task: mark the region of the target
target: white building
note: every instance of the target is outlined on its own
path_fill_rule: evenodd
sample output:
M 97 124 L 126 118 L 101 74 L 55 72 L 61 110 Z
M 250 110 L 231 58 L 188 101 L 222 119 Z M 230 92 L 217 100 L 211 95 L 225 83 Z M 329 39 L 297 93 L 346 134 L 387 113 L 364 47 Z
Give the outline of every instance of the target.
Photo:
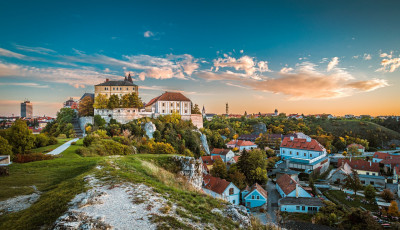
M 204 174 L 203 177 L 203 191 L 208 194 L 215 198 L 217 198 L 222 199 L 231 203 L 235 205 L 239 205 L 240 200 L 240 190 L 232 183 L 220 178 L 214 177 L 208 174 Z
M 212 156 L 217 155 L 219 155 L 223 161 L 225 163 L 229 162 L 235 155 L 234 152 L 233 152 L 229 149 L 224 149 L 214 148 L 211 152 L 211 154 Z
M 285 137 L 282 142 L 280 148 L 280 155 L 283 160 L 289 160 L 289 168 L 298 169 L 302 169 L 308 172 L 312 171 L 317 170 L 321 173 L 325 172 L 329 166 L 329 157 L 327 156 L 326 149 L 317 141 L 309 137 L 305 139 L 301 138 L 295 138 L 293 136 L 289 137 Z
M 162 94 L 162 95 L 152 99 L 145 106 L 147 112 L 152 112 L 156 114 L 163 115 L 169 115 L 173 113 L 177 113 L 183 116 L 187 115 L 190 116 L 191 114 L 191 100 L 189 99 L 181 93 L 177 92 L 166 92 Z

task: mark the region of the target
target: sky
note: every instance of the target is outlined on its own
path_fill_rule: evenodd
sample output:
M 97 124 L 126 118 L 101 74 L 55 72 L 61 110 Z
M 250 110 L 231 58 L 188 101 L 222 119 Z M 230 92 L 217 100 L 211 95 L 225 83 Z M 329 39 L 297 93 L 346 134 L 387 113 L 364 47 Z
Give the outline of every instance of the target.
M 237 114 L 252 113 L 272 113 L 276 108 L 280 112 L 306 114 L 328 113 L 338 115 L 350 114 L 391 115 L 400 115 L 400 33 L 398 19 L 400 12 L 400 1 L 207 1 L 39 1 L 0 1 L 0 115 L 20 115 L 20 103 L 27 98 L 33 103 L 34 116 L 54 116 L 69 97 L 79 98 L 86 92 L 94 93 L 94 85 L 105 81 L 105 79 L 120 80 L 129 73 L 139 87 L 139 95 L 145 103 L 166 91 L 180 91 L 201 107 L 205 107 L 207 113 L 225 113 L 225 103 L 229 103 L 229 112 Z

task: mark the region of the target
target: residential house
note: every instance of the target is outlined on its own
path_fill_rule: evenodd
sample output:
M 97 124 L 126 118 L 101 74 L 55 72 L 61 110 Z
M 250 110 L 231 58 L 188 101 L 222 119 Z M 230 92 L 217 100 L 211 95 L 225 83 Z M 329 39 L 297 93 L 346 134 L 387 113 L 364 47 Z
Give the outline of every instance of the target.
M 372 162 L 377 163 L 385 159 L 387 159 L 391 157 L 392 156 L 388 153 L 380 152 L 375 152 L 372 159 Z
M 329 183 L 341 184 L 347 176 L 351 174 L 352 173 L 352 169 L 349 164 L 340 164 L 342 165 L 335 170 L 332 170 L 330 174 L 328 175 L 327 179 Z
M 211 121 L 216 115 L 217 117 L 217 114 L 212 113 L 208 113 L 204 115 L 204 117 L 207 121 Z
M 356 160 L 348 159 L 339 159 L 338 163 L 338 167 L 342 167 L 340 166 L 347 164 L 358 173 L 360 180 L 363 185 L 368 185 L 370 184 L 374 186 L 374 187 L 385 188 L 386 178 L 380 175 L 380 168 L 379 163 L 375 163 L 368 161 L 360 159 Z
M 211 156 L 220 156 L 223 161 L 224 162 L 226 163 L 230 161 L 235 155 L 232 151 L 233 150 L 228 149 L 224 149 L 214 148 L 211 152 Z
M 229 165 L 230 165 L 238 163 L 240 156 L 235 156 L 231 158 L 227 163 Z
M 267 203 L 268 194 L 267 193 L 259 184 L 255 183 L 254 185 L 250 187 L 246 186 L 246 187 L 242 192 L 242 199 L 246 207 L 251 208 L 258 207 L 262 206 Z
M 286 174 L 284 174 L 277 179 L 276 184 L 276 188 L 279 193 L 281 197 L 312 197 L 312 195 L 306 191 L 306 189 L 300 185 L 293 178 Z
M 303 115 L 295 114 L 289 114 L 288 117 L 290 118 L 299 119 L 303 119 Z
M 282 142 L 280 148 L 280 155 L 283 160 L 289 160 L 289 165 L 288 167 L 292 169 L 303 170 L 306 172 L 318 171 L 321 173 L 325 172 L 329 167 L 330 160 L 327 155 L 326 150 L 318 141 L 307 136 L 306 138 L 296 138 L 293 136 L 285 137 Z
M 235 205 L 238 205 L 240 201 L 240 191 L 233 183 L 217 177 L 214 177 L 208 174 L 204 175 L 203 176 L 203 191 L 208 194 L 215 198 L 223 199 L 224 200 L 229 202 Z
M 190 116 L 191 114 L 191 100 L 179 92 L 166 92 L 161 95 L 150 100 L 145 106 L 146 111 L 149 112 L 154 112 L 155 114 L 164 115 L 168 115 L 173 113 L 177 113 L 183 116 Z
M 320 208 L 324 206 L 323 202 L 320 198 L 316 197 L 284 197 L 279 200 L 278 203 L 281 212 L 287 212 L 308 213 L 314 213 L 318 212 Z
M 353 143 L 353 144 L 348 145 L 346 150 L 349 151 L 349 148 L 355 146 L 357 147 L 359 153 L 363 154 L 365 151 L 365 147 L 360 144 Z
M 219 159 L 222 161 L 222 159 L 220 155 L 214 155 L 209 156 L 202 156 L 201 158 L 203 162 L 203 168 L 205 173 L 209 173 L 212 168 L 213 165 L 216 160 Z
M 241 152 L 244 150 L 249 150 L 257 148 L 257 145 L 253 142 L 249 141 L 237 140 L 232 140 L 226 144 L 228 148 L 238 148 L 240 153 Z

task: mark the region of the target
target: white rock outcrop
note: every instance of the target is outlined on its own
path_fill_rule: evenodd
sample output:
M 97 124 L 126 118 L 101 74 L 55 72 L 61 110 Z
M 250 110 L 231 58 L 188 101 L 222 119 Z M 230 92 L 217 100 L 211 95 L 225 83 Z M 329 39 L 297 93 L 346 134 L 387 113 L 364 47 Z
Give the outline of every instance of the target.
M 187 179 L 187 180 L 192 186 L 194 188 L 197 190 L 201 190 L 202 188 L 203 177 L 202 170 L 202 163 L 201 159 L 196 159 L 192 157 L 174 156 L 174 161 L 181 165 L 181 171 L 178 173 L 183 176 Z

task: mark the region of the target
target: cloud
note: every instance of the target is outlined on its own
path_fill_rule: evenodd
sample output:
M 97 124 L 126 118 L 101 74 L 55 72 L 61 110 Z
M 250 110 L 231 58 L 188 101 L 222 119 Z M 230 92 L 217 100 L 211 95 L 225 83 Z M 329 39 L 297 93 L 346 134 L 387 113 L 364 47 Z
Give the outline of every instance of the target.
M 0 49 L 0 56 L 10 57 L 14 58 L 23 59 L 27 56 L 18 53 L 12 52 L 12 51 L 1 48 Z
M 327 70 L 328 72 L 332 70 L 333 68 L 337 66 L 339 62 L 339 58 L 337 57 L 333 57 L 331 61 L 328 63 Z
M 12 83 L 13 82 L 9 83 L 0 83 L 0 86 L 23 86 L 27 87 L 42 88 L 47 88 L 50 86 L 46 85 L 42 85 L 35 83 L 14 83 L 16 82 Z
M 288 73 L 294 70 L 293 68 L 287 67 L 283 67 L 280 71 L 280 73 Z
M 393 51 L 391 51 L 390 54 L 386 53 L 381 53 L 380 56 L 381 57 L 383 58 L 386 57 L 390 59 L 393 57 Z
M 153 37 L 155 34 L 151 31 L 148 31 L 144 32 L 144 37 L 149 38 L 149 37 Z
M 240 53 L 243 54 L 244 52 L 244 50 L 240 50 Z
M 242 85 L 230 83 L 231 82 L 227 82 L 226 85 L 235 87 L 245 89 L 249 89 L 251 88 Z
M 104 72 L 109 73 L 110 71 L 110 69 L 109 68 L 105 68 L 104 71 Z
M 40 47 L 33 47 L 18 45 L 16 45 L 16 47 L 17 49 L 29 52 L 32 52 L 42 54 L 56 53 L 56 51 L 46 48 Z
M 243 70 L 246 74 L 248 76 L 254 78 L 259 78 L 255 75 L 254 75 L 256 71 L 261 72 L 270 71 L 268 67 L 268 62 L 264 61 L 261 61 L 257 63 L 254 60 L 254 58 L 247 56 L 242 56 L 241 58 L 237 59 L 233 57 L 231 57 L 226 54 L 224 54 L 224 58 L 219 58 L 214 60 L 214 65 L 216 73 L 220 69 L 218 68 L 223 68 L 230 67 L 235 69 L 236 70 Z M 258 68 L 256 66 L 257 64 Z
M 400 58 L 394 58 L 390 59 L 383 59 L 381 62 L 382 67 L 378 69 L 377 70 L 377 71 L 388 72 L 393 72 L 398 68 L 400 67 Z
M 363 57 L 365 61 L 366 60 L 371 60 L 372 58 L 373 57 L 369 54 L 367 54 L 365 53 Z

